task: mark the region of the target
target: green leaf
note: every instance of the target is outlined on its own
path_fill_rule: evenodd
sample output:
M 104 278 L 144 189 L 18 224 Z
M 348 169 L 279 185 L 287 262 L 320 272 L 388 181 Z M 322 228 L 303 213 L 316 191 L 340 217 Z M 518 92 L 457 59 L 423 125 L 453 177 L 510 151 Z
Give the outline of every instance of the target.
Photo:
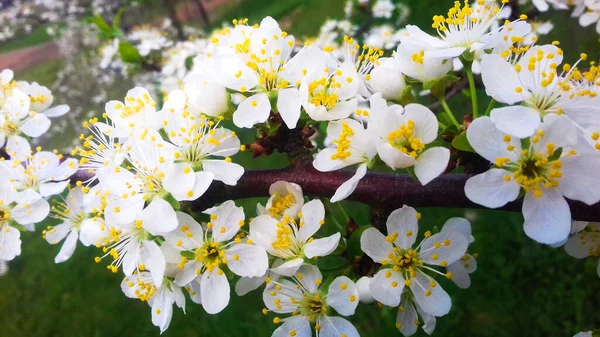
M 469 142 L 467 138 L 466 131 L 463 131 L 457 136 L 452 140 L 452 146 L 456 149 L 467 152 L 476 152 L 472 147 Z
M 193 67 L 194 63 L 194 57 L 196 56 L 188 56 L 185 60 L 185 64 L 186 70 L 190 71 Z
M 361 248 L 360 239 L 364 231 L 373 226 L 361 226 L 354 232 L 352 234 L 349 239 L 347 248 L 348 258 L 353 259 L 358 256 L 359 257 L 363 257 L 364 253 Z
M 548 158 L 549 161 L 554 161 L 560 158 L 562 154 L 563 150 L 563 148 L 558 148 L 560 149 L 555 150 L 553 154 L 550 156 Z
M 119 54 L 124 62 L 131 63 L 140 63 L 141 59 L 141 57 L 139 53 L 135 47 L 130 43 L 129 42 L 121 41 L 119 44 Z
M 98 14 L 90 18 L 90 21 L 96 25 L 101 31 L 108 34 L 112 33 L 112 29 L 104 19 L 103 17 Z
M 120 8 L 115 17 L 112 24 L 114 30 L 117 31 L 119 30 L 120 23 L 122 14 L 123 13 L 125 9 L 124 8 Z
M 474 53 L 473 53 L 468 50 L 466 50 L 462 53 L 461 58 L 462 60 L 467 61 L 462 63 L 465 63 L 471 63 L 474 59 Z M 465 64 L 465 68 L 467 65 Z M 470 64 L 469 65 L 470 67 Z

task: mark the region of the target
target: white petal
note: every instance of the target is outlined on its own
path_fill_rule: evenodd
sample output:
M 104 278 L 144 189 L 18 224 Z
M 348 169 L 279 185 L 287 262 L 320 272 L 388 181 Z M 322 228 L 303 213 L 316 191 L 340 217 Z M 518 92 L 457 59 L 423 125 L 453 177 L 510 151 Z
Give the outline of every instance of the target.
M 256 277 L 264 275 L 266 273 L 268 266 L 268 257 L 264 248 L 260 246 L 241 243 L 232 246 L 226 250 L 225 255 L 227 259 L 227 264 L 230 270 L 237 275 L 245 277 Z
M 582 201 L 589 205 L 597 203 L 600 199 L 600 179 L 598 179 L 598 172 L 600 172 L 600 157 L 596 154 L 583 154 L 574 156 L 565 156 L 561 158 L 562 164 L 561 170 L 563 174 L 560 180 L 559 190 L 566 197 L 570 199 Z
M 326 256 L 333 252 L 338 246 L 341 235 L 340 233 L 336 233 L 331 236 L 319 239 L 314 240 L 304 246 L 304 253 L 307 258 L 319 257 Z
M 227 185 L 234 186 L 236 185 L 238 180 L 240 179 L 244 172 L 244 168 L 240 165 L 235 163 L 231 163 L 224 160 L 204 160 L 202 163 L 204 170 L 213 174 L 215 180 L 221 181 Z
M 423 325 L 422 328 L 428 335 L 431 335 L 435 329 L 436 325 L 436 317 L 424 311 L 418 303 L 414 303 L 416 304 L 417 311 L 420 316 L 421 316 Z
M 151 241 L 144 241 L 139 255 L 140 263 L 144 264 L 146 268 L 150 271 L 154 284 L 162 284 L 164 274 L 166 266 L 165 260 L 160 248 L 155 242 Z
M 300 116 L 301 104 L 298 89 L 294 88 L 287 89 L 280 89 L 278 92 L 277 109 L 283 120 L 289 129 L 294 129 L 297 123 Z
M 46 132 L 49 128 L 51 124 L 50 119 L 43 114 L 36 114 L 27 120 L 20 128 L 22 132 L 26 135 L 34 138 L 39 137 Z
M 287 261 L 279 266 L 271 269 L 271 271 L 280 275 L 287 276 L 291 276 L 295 274 L 303 263 L 304 262 L 302 258 L 299 258 L 288 261 Z
M 171 205 L 163 199 L 159 198 L 155 198 L 140 214 L 140 220 L 144 221 L 141 226 L 153 235 L 158 235 L 167 233 L 177 228 L 178 224 L 177 220 L 177 216 Z
M 48 117 L 59 117 L 64 115 L 70 111 L 70 107 L 68 105 L 62 104 L 64 105 L 58 105 L 52 108 L 43 111 L 43 114 L 47 116 Z
M 593 11 L 582 14 L 579 18 L 579 22 L 582 27 L 586 27 L 598 22 L 600 14 L 596 12 Z
M 259 277 L 243 277 L 238 280 L 235 286 L 235 291 L 238 296 L 243 296 L 252 291 L 258 289 L 261 285 L 265 283 L 266 274 Z
M 486 172 L 475 176 L 468 179 L 465 185 L 465 191 L 466 195 L 471 201 L 489 208 L 497 208 L 503 206 L 507 203 L 516 200 L 519 194 L 520 187 L 515 181 L 511 172 L 501 169 L 491 169 Z M 504 178 L 505 176 L 510 177 L 509 182 Z
M 212 214 L 215 214 L 217 218 L 211 221 L 213 225 L 212 230 L 212 236 L 214 241 L 218 242 L 222 242 L 230 240 L 236 235 L 240 228 L 240 224 L 245 218 L 244 212 L 242 207 L 237 207 L 233 201 L 229 200 L 218 206 Z
M 162 290 L 153 297 L 152 305 L 151 310 L 152 320 L 152 324 L 160 328 L 161 334 L 167 329 L 171 321 L 172 317 L 173 310 L 172 305 L 172 298 L 168 295 L 172 295 L 172 293 L 166 290 Z
M 23 161 L 31 154 L 31 148 L 29 142 L 23 137 L 15 135 L 8 137 L 5 150 L 8 155 L 14 160 L 18 160 Z
M 178 271 L 175 277 L 174 283 L 179 286 L 183 287 L 191 283 L 192 283 L 196 280 L 200 280 L 199 272 L 201 271 L 202 266 L 201 262 L 192 261 L 185 264 L 183 269 Z
M 388 256 L 393 250 L 393 246 L 380 231 L 375 228 L 368 228 L 362 233 L 360 241 L 362 251 L 364 252 L 376 262 L 380 263 L 380 262 L 389 258 Z
M 395 307 L 400 304 L 401 296 L 402 291 L 405 285 L 405 281 L 401 273 L 392 271 L 394 270 L 388 268 L 382 269 L 371 279 L 369 287 L 372 296 L 378 301 L 385 305 Z
M 68 235 L 55 259 L 54 258 L 55 263 L 59 263 L 63 262 L 67 260 L 71 257 L 75 250 L 78 239 L 78 234 L 77 230 L 71 230 L 70 234 Z
M 583 232 L 575 235 L 570 238 L 565 245 L 565 251 L 570 255 L 576 258 L 584 258 L 589 256 L 593 253 L 595 248 L 600 240 L 600 233 L 596 232 Z
M 569 207 L 566 201 L 559 191 L 555 189 L 542 189 L 542 197 L 539 198 L 535 197 L 533 192 L 526 193 L 523 204 L 524 227 L 525 233 L 531 238 L 541 243 L 550 244 L 556 243 L 567 238 L 569 234 L 571 225 L 571 215 Z
M 493 109 L 490 116 L 492 121 L 500 131 L 519 138 L 525 138 L 532 135 L 540 125 L 540 116 L 538 111 L 524 106 L 509 106 L 505 107 Z
M 500 55 L 494 54 L 483 54 L 481 62 L 481 72 L 482 78 L 487 94 L 497 101 L 511 105 L 527 99 L 530 95 L 528 91 L 523 88 L 517 73 L 513 65 L 504 59 Z M 519 87 L 524 90 L 520 94 L 515 90 Z
M 0 245 L 0 259 L 2 260 L 9 261 L 13 259 L 21 253 L 21 247 L 20 232 L 16 228 L 6 225 L 5 225 L 0 228 L 2 232 L 2 245 Z
M 404 115 L 410 118 L 414 123 L 414 132 L 420 140 L 421 139 L 426 145 L 436 139 L 438 134 L 438 121 L 434 113 L 428 107 L 418 104 L 408 104 L 404 109 Z
M 475 240 L 471 234 L 471 224 L 467 219 L 458 217 L 454 217 L 447 220 L 442 227 L 441 232 L 450 231 L 454 231 L 460 233 L 468 239 L 469 243 L 471 243 Z
M 176 199 L 181 201 L 186 200 L 195 200 L 202 196 L 207 190 L 210 186 L 214 178 L 214 174 L 210 172 L 197 172 L 193 173 L 195 177 L 195 181 L 192 187 L 183 194 L 173 195 Z
M 347 320 L 343 318 L 339 317 L 324 316 L 319 322 L 321 326 L 319 333 L 319 337 L 338 337 L 342 336 L 351 337 L 359 337 L 359 334 L 355 327 Z
M 451 305 L 451 300 L 449 296 L 436 281 L 420 271 L 417 270 L 416 277 L 410 279 L 410 288 L 414 296 L 415 301 L 420 305 L 425 312 L 438 317 L 446 314 L 450 311 Z
M 289 337 L 291 336 L 290 332 L 293 330 L 295 332 L 294 336 L 301 337 L 311 337 L 312 335 L 310 324 L 308 320 L 305 316 L 297 315 L 286 319 L 283 324 L 276 329 L 270 337 Z
M 320 271 L 316 266 L 304 264 L 300 267 L 295 275 L 294 275 L 298 281 L 307 291 L 312 293 L 316 291 L 323 280 L 322 275 Z
M 408 155 L 403 153 L 399 150 L 395 148 L 389 143 L 378 143 L 377 146 L 377 151 L 380 157 L 389 167 L 394 169 L 410 167 L 416 163 L 416 160 L 412 157 Z
M 45 237 L 46 241 L 51 244 L 56 244 L 61 241 L 70 233 L 72 228 L 72 224 L 70 221 L 66 222 L 60 224 L 52 227 L 51 229 L 46 230 Z
M 340 315 L 347 316 L 353 315 L 359 302 L 359 292 L 354 282 L 347 277 L 343 276 L 339 276 L 330 284 L 326 300 L 327 304 L 334 308 Z
M 268 118 L 270 114 L 271 108 L 270 102 L 267 94 L 259 94 L 250 97 L 243 101 L 233 115 L 233 121 L 235 125 L 241 128 L 250 128 L 259 123 L 264 123 Z
M 174 163 L 167 166 L 165 170 L 165 176 L 162 182 L 164 188 L 168 191 L 175 196 L 178 195 L 184 195 L 189 189 L 189 187 L 194 185 L 196 177 L 190 163 Z
M 13 220 L 22 225 L 26 225 L 39 222 L 43 220 L 48 216 L 50 209 L 48 202 L 44 199 L 38 199 L 38 200 L 31 202 L 28 204 L 18 204 L 11 212 L 11 216 Z
M 506 134 L 497 129 L 497 128 L 489 117 L 484 116 L 476 119 L 473 121 L 467 130 L 467 137 L 470 144 L 475 150 L 479 154 L 490 162 L 495 162 L 496 158 L 501 157 L 507 157 L 513 160 L 516 160 L 520 154 L 521 148 L 520 141 L 519 139 L 511 138 L 510 142 L 504 142 L 504 137 Z M 506 150 L 508 145 L 514 146 L 516 150 L 510 151 Z
M 418 224 L 417 213 L 415 209 L 404 204 L 403 207 L 392 212 L 387 219 L 386 226 L 388 235 L 394 235 L 395 232 L 398 235 L 395 241 L 394 240 L 395 245 L 402 249 L 410 249 L 415 242 L 418 232 Z M 385 257 L 387 259 L 387 252 Z
M 468 240 L 465 236 L 458 232 L 450 231 L 443 231 L 425 239 L 421 245 L 419 256 L 424 263 L 434 265 L 448 265 L 460 259 L 466 252 L 468 245 Z
M 370 304 L 374 302 L 375 302 L 375 300 L 371 294 L 371 292 L 369 286 L 371 280 L 372 279 L 366 276 L 362 276 L 356 283 L 356 286 L 358 290 L 359 294 L 359 300 L 361 303 Z
M 417 160 L 414 166 L 415 174 L 423 186 L 427 184 L 440 175 L 446 170 L 450 157 L 450 152 L 447 148 L 441 147 L 433 147 L 420 154 L 417 158 Z
M 416 323 L 418 320 L 417 312 L 414 306 L 411 302 L 407 300 L 403 300 L 401 307 L 398 311 L 396 323 L 400 325 L 399 330 L 404 336 L 411 336 L 417 331 L 418 327 Z
M 356 173 L 348 180 L 341 185 L 340 185 L 331 199 L 331 202 L 334 203 L 345 199 L 353 193 L 361 179 L 366 175 L 367 171 L 367 163 L 360 165 L 357 169 Z
M 67 181 L 57 182 L 49 182 L 40 184 L 40 188 L 39 192 L 42 197 L 46 197 L 59 194 L 62 193 L 69 183 L 68 179 Z
M 302 241 L 306 241 L 316 233 L 319 229 L 324 220 L 325 216 L 325 211 L 323 203 L 320 200 L 316 199 L 304 204 L 301 210 L 302 214 L 302 220 L 304 224 L 299 230 L 297 237 L 298 240 Z
M 228 305 L 230 297 L 230 292 L 229 283 L 224 273 L 220 269 L 216 269 L 211 273 L 206 272 L 202 275 L 201 284 L 201 288 L 202 304 L 206 312 L 210 314 L 215 314 L 220 312 Z

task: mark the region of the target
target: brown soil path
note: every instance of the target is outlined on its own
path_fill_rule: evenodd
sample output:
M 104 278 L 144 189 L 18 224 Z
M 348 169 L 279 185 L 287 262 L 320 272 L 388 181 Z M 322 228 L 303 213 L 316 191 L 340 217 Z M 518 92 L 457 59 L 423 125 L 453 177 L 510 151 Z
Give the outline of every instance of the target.
M 61 57 L 58 46 L 56 42 L 52 41 L 37 46 L 33 46 L 10 52 L 4 54 L 0 54 L 0 71 L 3 69 L 11 69 L 14 71 L 19 71 L 48 61 L 62 58 Z M 184 22 L 200 19 L 200 14 L 196 6 L 192 4 L 188 4 L 178 9 L 178 17 Z M 232 0 L 202 0 L 207 13 L 211 13 L 220 6 Z

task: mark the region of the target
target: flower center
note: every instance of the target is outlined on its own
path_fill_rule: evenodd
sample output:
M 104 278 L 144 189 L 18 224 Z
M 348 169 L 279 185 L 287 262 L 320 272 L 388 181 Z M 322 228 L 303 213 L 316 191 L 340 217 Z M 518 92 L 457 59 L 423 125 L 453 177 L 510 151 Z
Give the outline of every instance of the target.
M 324 299 L 318 294 L 307 294 L 305 293 L 303 298 L 299 304 L 299 309 L 301 314 L 309 319 L 309 321 L 314 322 L 321 316 L 326 314 L 328 309 Z
M 284 212 L 295 203 L 295 197 L 290 193 L 282 197 L 278 192 L 273 195 L 272 207 L 268 210 L 269 215 L 276 218 L 281 218 Z
M 130 288 L 135 286 L 136 288 L 135 292 L 134 292 L 138 299 L 142 301 L 148 301 L 152 297 L 153 297 L 157 290 L 157 287 L 151 282 L 147 282 L 143 281 L 141 277 L 138 277 L 135 282 L 134 282 L 128 278 L 124 278 Z
M 204 267 L 208 272 L 212 272 L 214 268 L 218 268 L 221 264 L 225 264 L 227 261 L 225 257 L 224 258 L 225 253 L 223 248 L 220 243 L 212 241 L 207 241 L 199 248 L 195 249 L 195 260 L 202 263 Z
M 335 77 L 332 76 L 328 79 L 324 77 L 309 84 L 309 91 L 310 95 L 309 102 L 317 106 L 322 106 L 329 110 L 335 107 L 339 101 L 339 97 L 337 93 L 337 89 L 341 88 L 341 83 L 336 81 Z
M 17 124 L 14 121 L 10 120 L 6 120 L 4 124 L 0 125 L 0 131 L 2 131 L 6 136 L 7 137 L 18 134 L 19 129 Z
M 276 240 L 271 243 L 274 250 L 276 250 L 280 257 L 286 259 L 295 258 L 302 255 L 304 243 L 296 239 L 298 228 L 303 226 L 303 221 L 298 226 L 294 219 L 286 215 L 282 221 L 277 224 Z M 313 241 L 310 238 L 308 242 Z
M 388 134 L 388 142 L 394 147 L 398 149 L 403 153 L 408 155 L 414 158 L 420 153 L 422 152 L 425 147 L 423 143 L 419 138 L 414 136 L 414 123 L 412 120 L 408 120 L 407 124 L 400 126 L 397 130 L 393 131 Z
M 349 150 L 351 143 L 351 138 L 354 134 L 354 131 L 350 128 L 346 122 L 342 122 L 342 131 L 339 138 L 332 143 L 337 144 L 336 153 L 331 156 L 331 160 L 337 160 L 335 159 L 343 160 L 347 159 L 351 154 Z

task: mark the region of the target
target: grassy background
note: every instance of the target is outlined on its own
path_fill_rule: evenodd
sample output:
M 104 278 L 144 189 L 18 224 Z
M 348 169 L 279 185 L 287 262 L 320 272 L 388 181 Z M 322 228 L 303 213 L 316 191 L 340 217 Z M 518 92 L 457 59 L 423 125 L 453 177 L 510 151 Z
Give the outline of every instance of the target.
M 600 316 L 597 312 L 600 301 L 600 284 L 595 272 L 597 261 L 590 259 L 583 261 L 572 259 L 561 249 L 554 249 L 537 244 L 523 235 L 521 214 L 486 211 L 469 211 L 474 220 L 473 231 L 476 241 L 469 250 L 479 254 L 479 270 L 472 276 L 473 286 L 462 291 L 446 280 L 440 280 L 453 299 L 453 308 L 449 315 L 438 320 L 435 336 L 452 337 L 572 336 L 579 331 L 600 327 Z M 29 337 L 55 337 L 159 336 L 158 329 L 151 324 L 149 307 L 145 303 L 127 298 L 120 291 L 121 274 L 112 274 L 92 260 L 98 254 L 95 248 L 78 247 L 73 257 L 63 264 L 55 265 L 52 260 L 60 248 L 43 242 L 40 232 L 23 234 L 23 254 L 10 264 L 10 273 L 0 279 L 0 336 Z M 186 316 L 176 308 L 171 326 L 164 336 L 269 336 L 275 327 L 271 321 L 273 317 L 261 315 L 262 303 L 259 291 L 241 298 L 232 293 L 232 299 L 227 309 L 218 315 L 207 315 L 199 305 L 188 303 Z M 217 15 L 226 19 L 245 17 L 256 22 L 266 15 L 271 15 L 289 27 L 291 32 L 299 36 L 315 34 L 324 18 L 341 16 L 344 0 L 242 0 L 235 5 L 222 9 Z M 558 28 L 544 41 L 561 40 L 568 60 L 576 57 L 580 51 L 586 51 L 597 58 L 599 52 L 593 27 L 583 30 L 565 12 L 553 16 Z M 395 313 L 386 308 L 361 305 L 353 319 L 362 336 L 401 336 L 394 326 Z M 432 15 L 445 12 L 450 3 L 437 0 L 410 0 L 413 16 L 411 22 L 425 27 L 429 26 Z M 420 209 L 424 216 L 421 222 L 421 232 L 443 223 L 448 217 L 465 215 L 466 209 Z M 55 62 L 16 74 L 21 78 L 50 85 L 60 62 Z M 248 152 L 235 158 L 249 167 L 271 167 L 285 165 L 285 157 L 278 155 L 251 162 Z M 362 224 L 368 223 L 367 210 L 352 203 L 345 203 L 347 211 Z M 250 217 L 256 200 L 242 202 Z M 121 99 L 124 93 L 112 98 Z M 417 336 L 425 336 L 420 330 Z

